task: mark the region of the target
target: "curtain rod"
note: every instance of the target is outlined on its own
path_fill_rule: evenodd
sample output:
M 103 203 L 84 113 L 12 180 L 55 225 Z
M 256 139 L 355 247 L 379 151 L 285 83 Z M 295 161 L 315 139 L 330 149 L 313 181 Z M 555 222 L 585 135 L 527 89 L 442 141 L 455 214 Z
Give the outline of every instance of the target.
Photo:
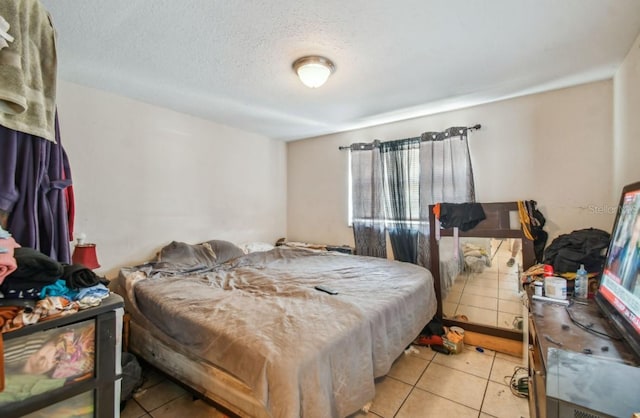
M 481 124 L 475 124 L 477 125 L 467 127 L 466 129 L 469 130 L 477 130 L 481 129 Z M 351 149 L 351 146 L 338 146 L 339 150 L 346 150 Z M 379 141 L 375 141 L 365 145 L 368 145 L 372 147 L 381 142 Z

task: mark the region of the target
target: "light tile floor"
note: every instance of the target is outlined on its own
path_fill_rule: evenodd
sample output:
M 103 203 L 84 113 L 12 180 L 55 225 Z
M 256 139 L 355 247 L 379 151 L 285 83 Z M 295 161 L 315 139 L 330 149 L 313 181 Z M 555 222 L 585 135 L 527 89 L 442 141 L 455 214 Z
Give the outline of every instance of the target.
M 507 240 L 493 239 L 491 243 L 492 251 L 492 261 L 490 266 L 486 267 L 482 273 L 462 273 L 456 278 L 452 287 L 443 303 L 444 314 L 448 317 L 453 317 L 457 315 L 465 315 L 470 322 L 510 329 L 521 329 L 524 307 L 521 300 L 522 295 L 518 272 L 521 261 L 521 251 L 516 257 L 516 262 L 512 267 L 507 267 L 507 262 L 511 256 Z
M 415 347 L 418 353 L 403 354 L 396 360 L 387 376 L 376 380 L 376 395 L 368 412 L 358 412 L 349 418 L 422 418 L 439 417 L 512 418 L 529 417 L 528 400 L 514 395 L 507 384 L 514 371 L 523 364 L 520 358 L 485 350 L 481 352 L 472 346 L 466 346 L 462 354 L 446 355 L 434 352 L 429 347 Z M 162 374 L 152 368 L 144 366 L 145 384 L 126 405 L 120 416 L 124 418 L 153 417 L 158 418 L 183 416 L 223 418 L 229 416 L 204 401 L 195 398 L 180 386 L 164 378 Z M 518 371 L 518 376 L 526 376 L 526 369 Z

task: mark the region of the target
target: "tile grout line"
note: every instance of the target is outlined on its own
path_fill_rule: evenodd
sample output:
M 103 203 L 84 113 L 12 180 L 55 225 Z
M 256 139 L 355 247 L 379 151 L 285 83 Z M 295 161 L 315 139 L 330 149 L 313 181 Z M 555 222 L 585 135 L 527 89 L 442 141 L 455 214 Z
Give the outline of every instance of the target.
M 413 385 L 412 385 L 411 389 L 398 408 L 393 415 L 394 418 L 395 418 L 402 408 L 404 404 L 405 404 L 409 397 L 416 389 L 420 390 L 420 388 L 416 388 L 417 383 L 418 383 L 426 371 L 432 363 L 434 358 L 437 356 L 437 352 L 431 359 L 420 374 Z
M 481 412 L 481 410 L 476 409 L 464 404 L 452 399 L 443 396 L 425 389 L 415 387 L 416 390 L 424 392 L 432 395 L 439 398 L 444 399 L 448 401 L 467 408 L 471 409 L 475 411 L 478 411 L 479 415 Z
M 414 391 L 416 388 L 414 384 L 411 388 L 411 389 L 407 395 L 403 400 L 396 411 L 394 412 L 393 417 L 394 418 L 396 417 L 402 408 L 404 404 L 405 404 L 409 397 Z
M 140 407 L 145 413 L 142 417 L 146 415 L 152 416 L 152 412 L 157 411 L 157 410 L 174 401 L 185 395 L 182 395 L 175 398 L 169 400 L 163 403 L 155 408 L 148 410 L 136 399 L 132 398 Z M 143 389 L 146 391 L 161 384 L 167 382 L 174 384 L 176 383 L 170 381 L 166 376 L 160 376 L 161 380 Z
M 486 396 L 487 394 L 488 387 L 491 376 L 491 372 L 493 371 L 493 367 L 495 363 L 495 354 L 497 353 L 494 353 L 494 357 L 493 357 L 489 375 L 485 384 L 484 395 L 483 393 L 482 401 L 480 407 L 479 415 L 482 414 Z
M 418 391 L 430 394 L 437 397 L 473 410 L 478 412 L 478 418 L 482 413 L 493 417 L 493 415 L 488 414 L 482 410 L 485 406 L 489 383 L 495 383 L 504 386 L 509 386 L 501 382 L 495 382 L 491 380 L 491 375 L 496 364 L 498 356 L 496 351 L 492 355 L 491 364 L 488 375 L 485 379 L 485 387 L 483 393 L 482 400 L 478 409 L 469 406 L 454 400 L 422 388 L 416 386 L 423 377 L 431 365 L 435 363 L 439 366 L 456 371 L 464 373 L 470 376 L 480 377 L 465 371 L 456 369 L 447 365 L 433 362 L 440 355 L 437 353 L 429 360 L 424 368 L 416 379 L 414 384 L 410 384 L 396 377 L 386 376 L 391 380 L 410 385 L 411 389 L 403 399 L 397 409 L 391 417 L 397 417 L 400 412 L 407 402 L 410 396 Z M 135 398 L 134 401 L 145 413 L 139 417 L 147 416 L 152 417 L 152 412 L 156 411 L 174 400 L 169 401 L 148 412 Z M 520 362 L 505 359 L 501 357 L 501 359 L 513 363 L 514 367 L 520 365 Z M 381 418 L 387 418 L 383 416 L 374 411 L 369 411 L 373 416 Z M 148 387 L 150 388 L 162 383 L 162 381 Z
M 132 398 L 131 400 L 133 400 L 140 408 L 140 409 L 145 413 L 141 415 L 137 418 L 145 417 L 144 416 L 149 414 L 149 413 L 137 400 Z
M 416 389 L 430 394 L 462 406 L 478 411 L 478 416 L 483 413 L 482 409 L 490 380 L 492 370 L 495 363 L 496 358 L 496 353 L 494 351 L 490 371 L 489 369 L 489 374 L 485 380 L 485 386 L 483 395 L 482 400 L 480 404 L 480 409 L 476 409 L 452 399 L 443 396 L 425 389 L 416 387 L 417 383 L 430 365 L 435 362 L 432 359 L 429 364 L 422 373 L 420 377 L 410 392 L 410 394 Z M 464 373 L 470 376 L 478 378 L 479 376 L 439 363 L 435 363 L 440 366 L 445 367 L 452 370 Z M 393 417 L 395 417 L 402 407 L 400 407 Z M 403 405 L 406 401 L 406 398 L 403 402 Z M 438 356 L 438 352 L 434 358 Z

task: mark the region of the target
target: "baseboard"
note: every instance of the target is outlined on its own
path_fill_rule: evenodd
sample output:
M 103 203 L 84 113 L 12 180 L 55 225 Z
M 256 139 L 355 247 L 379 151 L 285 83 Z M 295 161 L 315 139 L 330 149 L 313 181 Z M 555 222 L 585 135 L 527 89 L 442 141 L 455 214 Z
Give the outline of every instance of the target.
M 522 357 L 523 349 L 523 345 L 522 341 L 518 341 L 511 339 L 503 338 L 474 332 L 465 330 L 464 339 L 465 344 L 473 345 L 518 357 Z

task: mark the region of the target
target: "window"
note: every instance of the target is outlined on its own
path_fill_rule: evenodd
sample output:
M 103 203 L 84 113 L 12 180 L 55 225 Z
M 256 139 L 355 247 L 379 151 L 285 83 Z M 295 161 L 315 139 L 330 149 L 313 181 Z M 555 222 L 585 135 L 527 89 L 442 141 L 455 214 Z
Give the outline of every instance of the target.
M 348 223 L 351 227 L 355 218 L 369 222 L 388 224 L 408 223 L 412 225 L 419 224 L 421 216 L 425 218 L 425 209 L 427 205 L 442 202 L 458 203 L 474 201 L 474 191 L 473 176 L 467 138 L 467 127 L 453 127 L 441 132 L 425 132 L 421 137 L 385 142 L 375 141 L 371 144 L 354 144 L 349 152 L 349 168 Z M 357 202 L 353 202 L 356 195 Z
M 376 197 L 380 198 L 384 210 L 377 214 L 365 210 L 364 217 L 378 223 L 401 223 L 418 224 L 420 217 L 420 176 L 419 149 L 415 147 L 396 151 L 396 155 L 386 158 L 382 158 L 380 166 L 382 187 L 376 193 L 374 188 L 375 176 L 360 175 L 356 185 L 354 185 L 354 175 L 353 152 L 349 150 L 348 157 L 349 168 L 348 173 L 348 225 L 352 226 L 354 218 L 354 187 L 360 188 L 358 194 L 361 200 L 359 204 L 366 208 L 375 204 L 372 200 Z M 399 211 L 400 215 L 396 218 L 393 214 L 394 198 L 398 198 L 407 203 Z M 397 161 L 391 163 L 391 160 L 401 160 L 407 165 L 399 171 Z M 372 170 L 376 168 L 367 166 L 365 170 Z
M 439 202 L 461 203 L 474 201 L 473 180 L 466 133 L 468 128 L 453 127 L 443 132 L 427 132 L 418 137 L 394 141 L 351 144 L 349 148 L 349 223 L 353 230 L 357 254 L 381 257 L 386 257 L 386 235 L 390 240 L 395 259 L 428 265 L 428 213 L 429 205 Z

